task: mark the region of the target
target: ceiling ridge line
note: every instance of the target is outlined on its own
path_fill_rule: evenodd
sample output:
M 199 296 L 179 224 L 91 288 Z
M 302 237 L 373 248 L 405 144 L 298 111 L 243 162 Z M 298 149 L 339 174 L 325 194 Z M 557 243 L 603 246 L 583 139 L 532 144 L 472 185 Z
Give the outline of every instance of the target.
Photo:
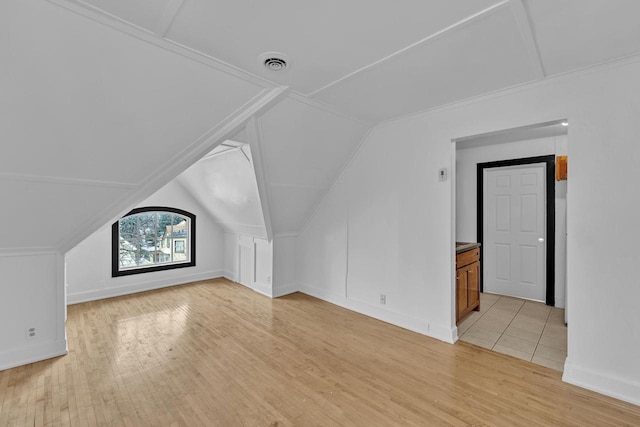
M 281 86 L 276 83 L 248 72 L 240 68 L 166 38 L 161 37 L 150 31 L 80 0 L 73 2 L 69 0 L 45 0 L 48 2 L 62 8 L 139 40 L 203 65 L 266 89 L 270 89 Z
M 131 189 L 135 188 L 135 184 L 120 182 L 67 177 L 61 177 L 30 174 L 23 174 L 7 172 L 0 172 L 0 179 L 3 180 L 22 181 L 33 182 L 43 182 L 57 184 L 62 184 L 105 187 Z
M 434 33 L 403 48 L 346 75 L 326 85 L 307 94 L 308 97 L 313 97 L 324 91 L 345 81 L 349 80 L 366 71 L 376 68 L 405 53 L 431 41 L 435 40 L 452 31 L 464 27 L 489 14 L 508 6 L 511 0 L 504 0 L 500 2 L 469 16 Z

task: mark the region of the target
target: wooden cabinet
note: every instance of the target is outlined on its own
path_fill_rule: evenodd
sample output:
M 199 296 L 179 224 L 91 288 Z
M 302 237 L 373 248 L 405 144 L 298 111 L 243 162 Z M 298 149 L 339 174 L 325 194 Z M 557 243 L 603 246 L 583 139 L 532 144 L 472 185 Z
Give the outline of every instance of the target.
M 457 277 L 456 284 L 456 324 L 472 311 L 480 311 L 480 273 L 479 248 L 476 247 L 457 254 L 456 259 L 456 273 Z

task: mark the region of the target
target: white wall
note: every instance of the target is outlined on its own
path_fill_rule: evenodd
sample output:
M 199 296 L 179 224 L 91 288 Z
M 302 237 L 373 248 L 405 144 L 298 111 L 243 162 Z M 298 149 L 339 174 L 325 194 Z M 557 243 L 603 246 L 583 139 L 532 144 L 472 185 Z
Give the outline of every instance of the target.
M 277 297 L 298 291 L 298 287 L 296 284 L 295 270 L 296 264 L 291 262 L 296 258 L 296 236 L 280 235 L 273 238 L 273 296 Z
M 477 238 L 477 164 L 491 161 L 513 159 L 553 154 L 558 155 L 567 155 L 568 144 L 566 135 L 550 137 L 530 140 L 525 140 L 477 146 L 461 143 L 457 143 L 456 158 L 456 241 L 475 242 Z M 566 197 L 567 181 L 555 181 L 555 193 L 556 212 L 555 216 L 556 230 L 555 245 L 556 249 L 555 258 L 556 267 L 555 274 L 555 306 L 561 308 L 565 307 L 566 248 Z
M 454 341 L 455 333 L 450 320 L 450 273 L 447 269 L 453 249 L 451 242 L 449 200 L 451 189 L 449 183 L 438 183 L 437 169 L 449 162 L 449 145 L 441 145 L 441 154 L 424 142 L 427 132 L 417 125 L 407 128 L 394 124 L 375 128 L 358 153 L 319 207 L 315 214 L 298 238 L 295 264 L 299 266 L 297 280 L 301 291 L 380 319 L 450 342 Z M 380 294 L 386 295 L 386 304 L 380 304 Z
M 273 265 L 273 243 L 261 238 L 253 238 L 255 255 L 254 266 L 254 287 L 262 289 L 267 289 L 271 291 L 271 295 L 273 295 L 272 287 Z
M 640 144 L 636 144 L 640 129 L 640 63 L 636 58 L 541 82 L 383 124 L 374 130 L 338 184 L 334 186 L 298 239 L 295 259 L 279 260 L 276 250 L 276 271 L 280 262 L 294 262 L 301 267 L 297 274 L 301 290 L 320 297 L 448 341 L 456 339 L 454 308 L 454 180 L 438 182 L 438 168 L 455 168 L 451 139 L 567 118 L 570 124 L 570 177 L 568 183 L 568 274 L 569 313 L 568 356 L 563 377 L 566 381 L 640 404 L 640 371 L 637 366 L 637 356 L 640 352 L 640 317 L 636 306 L 640 296 L 636 270 L 637 258 L 636 242 L 640 236 L 637 220 L 639 197 L 633 186 L 640 180 Z M 344 265 L 346 252 L 347 281 L 333 282 L 341 275 L 332 271 L 332 265 Z M 378 304 L 379 293 L 387 292 L 387 306 Z M 323 239 L 324 234 L 341 237 Z M 346 214 L 346 240 L 343 233 Z
M 238 246 L 238 240 L 239 236 L 237 233 L 229 232 L 224 232 L 224 277 L 237 283 L 239 279 L 238 268 L 239 257 Z
M 224 276 L 228 279 L 244 285 L 260 293 L 269 297 L 274 297 L 273 280 L 273 243 L 263 238 L 244 234 L 226 232 L 225 235 L 224 260 L 225 258 Z M 245 257 L 241 256 L 241 250 L 244 251 Z
M 202 208 L 184 191 L 183 187 L 173 181 L 137 206 L 166 206 L 186 210 L 196 215 L 196 265 L 192 267 L 111 278 L 111 223 L 94 233 L 66 254 L 68 298 L 70 304 L 137 292 L 223 276 L 225 259 L 224 248 L 225 236 L 222 230 Z
M 64 260 L 61 254 L 55 252 L 5 253 L 0 254 L 0 301 L 4 302 L 0 315 L 0 370 L 60 355 L 66 354 L 66 337 L 64 327 L 65 310 L 64 301 Z M 32 338 L 27 338 L 28 328 L 35 328 L 36 335 Z

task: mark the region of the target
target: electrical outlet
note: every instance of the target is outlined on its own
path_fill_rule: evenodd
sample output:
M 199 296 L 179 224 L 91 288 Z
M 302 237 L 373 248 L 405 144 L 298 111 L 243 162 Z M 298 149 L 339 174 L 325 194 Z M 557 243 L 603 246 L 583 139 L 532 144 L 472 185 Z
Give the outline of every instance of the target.
M 28 339 L 32 339 L 36 337 L 36 328 L 32 327 L 26 330 L 26 338 Z
M 386 303 L 386 295 L 384 294 L 380 294 L 380 304 L 385 305 Z

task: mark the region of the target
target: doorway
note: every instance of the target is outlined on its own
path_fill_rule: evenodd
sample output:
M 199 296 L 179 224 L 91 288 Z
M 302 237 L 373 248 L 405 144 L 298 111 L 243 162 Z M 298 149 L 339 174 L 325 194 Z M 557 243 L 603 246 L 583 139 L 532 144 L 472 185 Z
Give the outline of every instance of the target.
M 477 239 L 480 244 L 480 257 L 483 268 L 480 286 L 481 292 L 485 292 L 545 302 L 549 306 L 555 306 L 555 155 L 548 155 L 481 163 L 477 164 Z
M 486 286 L 486 280 L 482 280 L 488 266 L 486 253 L 482 254 L 480 309 L 470 313 L 457 323 L 458 340 L 562 371 L 567 352 L 567 327 L 565 323 L 566 285 L 566 217 L 567 181 L 555 181 L 555 156 L 568 154 L 568 128 L 559 121 L 545 123 L 456 139 L 452 150 L 455 154 L 455 241 L 460 242 L 478 242 L 482 251 L 491 245 L 480 217 L 489 216 L 483 212 L 485 182 L 491 170 L 513 172 L 510 179 L 520 181 L 523 169 L 541 167 L 541 171 L 534 173 L 536 184 L 542 178 L 542 211 L 537 210 L 535 215 L 525 219 L 525 229 L 533 229 L 530 223 L 536 223 L 536 230 L 539 218 L 544 218 L 542 235 L 536 233 L 534 242 L 528 242 L 524 251 L 535 252 L 528 258 L 543 259 L 542 280 L 538 280 L 537 268 L 524 271 L 525 282 L 545 282 L 543 294 L 527 296 L 523 299 L 492 292 L 501 292 Z M 555 227 L 555 239 L 549 235 L 549 226 Z M 482 173 L 477 172 L 482 163 Z M 525 177 L 525 183 L 533 178 Z M 531 199 L 524 203 L 534 204 Z M 502 204 L 509 198 L 503 198 Z

